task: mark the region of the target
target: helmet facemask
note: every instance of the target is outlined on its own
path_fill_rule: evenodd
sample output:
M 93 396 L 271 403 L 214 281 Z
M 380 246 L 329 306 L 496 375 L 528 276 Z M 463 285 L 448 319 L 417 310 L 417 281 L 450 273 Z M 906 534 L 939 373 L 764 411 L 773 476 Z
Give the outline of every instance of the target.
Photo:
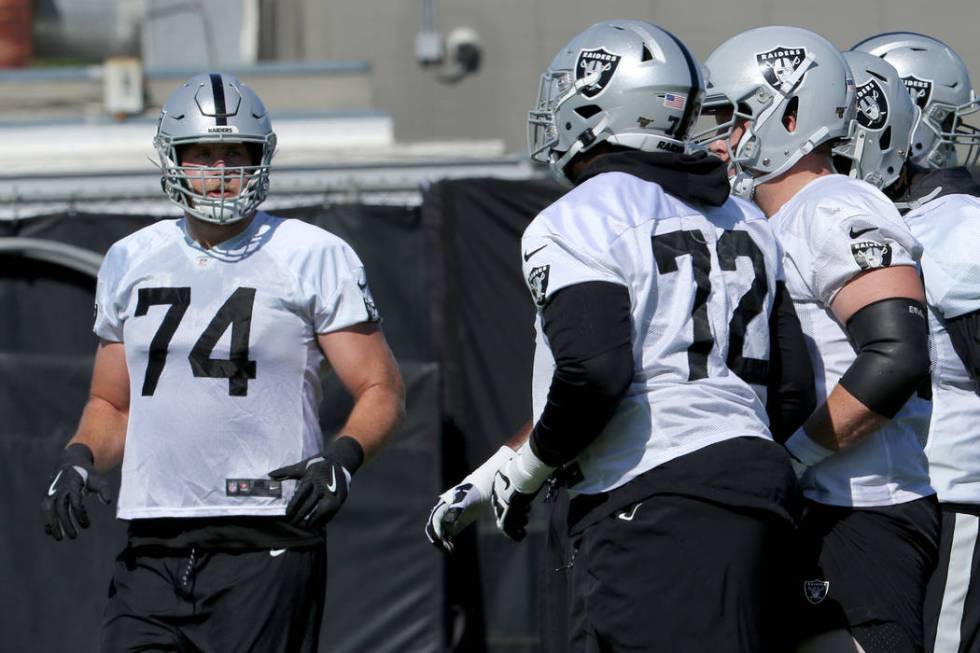
M 275 137 L 272 133 L 263 139 L 245 138 L 230 140 L 175 139 L 161 133 L 154 140 L 162 173 L 161 184 L 168 197 L 188 214 L 204 221 L 219 224 L 230 224 L 250 216 L 267 196 L 271 158 L 275 148 Z M 229 166 L 213 167 L 182 164 L 178 148 L 207 142 L 229 142 L 258 145 L 261 149 L 258 163 L 250 166 Z M 191 180 L 217 180 L 220 196 L 215 197 L 193 191 Z M 224 190 L 238 180 L 239 194 L 227 197 Z M 248 148 L 250 152 L 257 148 Z
M 980 111 L 980 100 L 971 89 L 970 100 L 960 105 L 955 105 L 934 101 L 929 104 L 921 117 L 920 124 L 926 127 L 933 135 L 933 146 L 927 157 L 929 165 L 936 168 L 959 166 L 974 166 L 980 158 L 980 129 L 965 122 L 964 118 Z M 958 147 L 966 148 L 964 156 L 960 157 Z

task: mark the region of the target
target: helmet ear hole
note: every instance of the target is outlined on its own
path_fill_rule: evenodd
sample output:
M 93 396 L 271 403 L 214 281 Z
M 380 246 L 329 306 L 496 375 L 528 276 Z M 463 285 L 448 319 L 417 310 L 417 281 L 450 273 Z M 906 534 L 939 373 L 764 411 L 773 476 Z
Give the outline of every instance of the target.
M 883 132 L 879 139 L 880 148 L 883 152 L 888 150 L 890 148 L 891 140 L 891 126 L 889 125 Z
M 597 114 L 601 112 L 602 109 L 598 106 L 593 104 L 594 105 L 586 105 L 574 108 L 574 111 L 580 116 L 584 119 L 588 119 Z

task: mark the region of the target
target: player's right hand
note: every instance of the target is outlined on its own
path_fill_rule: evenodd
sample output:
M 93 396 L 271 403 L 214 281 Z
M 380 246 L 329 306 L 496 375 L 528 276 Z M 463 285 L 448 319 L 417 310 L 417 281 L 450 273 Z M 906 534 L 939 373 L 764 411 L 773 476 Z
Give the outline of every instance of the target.
M 504 446 L 457 485 L 443 493 L 431 511 L 425 529 L 426 536 L 432 544 L 450 554 L 454 549 L 453 538 L 477 518 L 481 509 L 489 504 L 494 474 L 516 453 L 508 447 Z
M 45 532 L 60 542 L 66 534 L 71 540 L 78 536 L 78 528 L 88 528 L 90 524 L 83 502 L 84 496 L 90 492 L 96 494 L 101 502 L 108 505 L 112 498 L 108 481 L 94 471 L 94 458 L 90 449 L 84 444 L 74 442 L 63 450 L 59 464 L 52 477 L 46 495 L 42 501 L 41 506 L 45 522 Z

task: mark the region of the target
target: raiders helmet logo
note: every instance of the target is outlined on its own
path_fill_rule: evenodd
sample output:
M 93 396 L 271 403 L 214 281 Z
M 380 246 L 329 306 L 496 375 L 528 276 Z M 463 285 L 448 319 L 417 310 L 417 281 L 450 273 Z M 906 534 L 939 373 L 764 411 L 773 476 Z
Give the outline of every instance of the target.
M 774 88 L 779 87 L 788 82 L 806 58 L 807 54 L 805 48 L 791 48 L 779 46 L 769 51 L 756 54 L 757 63 L 766 82 Z
M 877 80 L 872 79 L 857 89 L 856 96 L 857 113 L 856 118 L 859 124 L 868 129 L 875 130 L 882 129 L 885 125 L 889 109 L 886 95 Z
M 865 242 L 852 243 L 851 248 L 853 257 L 860 268 L 865 271 L 889 266 L 891 262 L 891 257 L 892 253 L 889 245 L 871 241 L 863 241 Z
M 830 582 L 825 580 L 816 580 L 808 580 L 804 582 L 804 594 L 807 601 L 815 606 L 820 603 L 828 596 Z
M 550 265 L 546 265 L 533 268 L 528 276 L 527 283 L 536 305 L 543 306 L 547 295 L 547 289 L 550 269 Z
M 597 96 L 603 92 L 611 79 L 621 59 L 620 55 L 612 54 L 603 48 L 580 51 L 576 64 L 575 75 L 576 83 L 581 89 L 581 94 L 585 97 L 591 99 Z
M 923 111 L 931 98 L 933 83 L 931 80 L 924 80 L 913 76 L 901 78 L 911 96 L 919 108 Z

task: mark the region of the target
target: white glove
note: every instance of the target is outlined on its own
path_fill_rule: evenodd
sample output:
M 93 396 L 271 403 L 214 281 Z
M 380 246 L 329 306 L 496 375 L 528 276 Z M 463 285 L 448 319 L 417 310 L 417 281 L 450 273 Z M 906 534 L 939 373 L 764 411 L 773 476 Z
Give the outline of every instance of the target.
M 498 528 L 511 539 L 518 541 L 524 540 L 532 501 L 544 483 L 557 468 L 546 464 L 535 455 L 528 441 L 517 451 L 516 455 L 504 464 L 494 477 L 491 501 L 494 511 Z
M 798 479 L 802 479 L 807 470 L 834 454 L 834 450 L 827 449 L 809 437 L 804 428 L 800 427 L 784 444 L 790 456 L 791 463 Z
M 476 519 L 482 506 L 489 502 L 495 472 L 516 454 L 514 450 L 503 445 L 497 452 L 459 483 L 442 494 L 430 513 L 425 529 L 425 533 L 431 543 L 449 554 L 453 551 L 453 538 Z

